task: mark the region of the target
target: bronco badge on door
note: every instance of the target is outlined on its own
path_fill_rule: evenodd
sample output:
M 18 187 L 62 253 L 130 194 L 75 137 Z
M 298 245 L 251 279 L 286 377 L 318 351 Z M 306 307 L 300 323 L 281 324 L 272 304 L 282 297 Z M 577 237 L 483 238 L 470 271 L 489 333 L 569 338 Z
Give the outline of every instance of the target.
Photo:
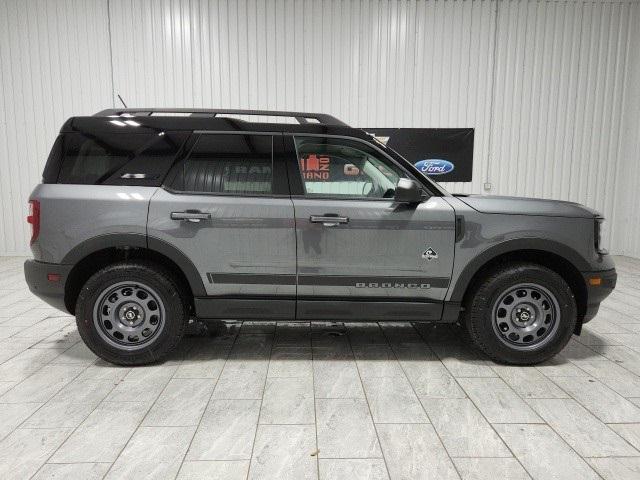
M 432 259 L 436 259 L 439 257 L 438 256 L 437 252 L 430 247 L 429 246 L 422 254 L 422 258 L 431 261 Z

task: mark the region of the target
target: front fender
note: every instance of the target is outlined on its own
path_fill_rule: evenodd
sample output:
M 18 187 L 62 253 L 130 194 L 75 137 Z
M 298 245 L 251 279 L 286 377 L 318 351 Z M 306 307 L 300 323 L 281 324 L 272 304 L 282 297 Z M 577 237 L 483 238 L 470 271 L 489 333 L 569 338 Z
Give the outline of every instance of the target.
M 447 299 L 452 302 L 461 302 L 474 276 L 486 265 L 493 260 L 503 255 L 520 251 L 534 252 L 542 256 L 551 254 L 559 256 L 565 259 L 575 267 L 578 272 L 591 270 L 589 262 L 573 248 L 553 240 L 541 238 L 521 238 L 517 239 L 511 239 L 491 246 L 477 254 L 465 266 L 452 280 Z

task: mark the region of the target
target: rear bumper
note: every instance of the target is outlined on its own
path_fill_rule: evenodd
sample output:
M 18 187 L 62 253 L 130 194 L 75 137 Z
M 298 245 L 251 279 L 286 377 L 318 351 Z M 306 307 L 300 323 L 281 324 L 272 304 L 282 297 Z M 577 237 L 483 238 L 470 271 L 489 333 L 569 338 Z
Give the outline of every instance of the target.
M 617 279 L 617 274 L 615 268 L 603 271 L 586 272 L 582 272 L 587 290 L 587 308 L 583 320 L 583 324 L 594 318 L 598 311 L 600 304 L 615 288 Z M 596 279 L 600 278 L 600 285 L 592 285 L 590 282 L 591 279 Z
M 34 260 L 27 260 L 24 264 L 24 268 L 25 278 L 31 292 L 50 305 L 56 308 L 68 313 L 65 303 L 65 286 L 69 273 L 74 265 L 64 265 L 41 262 Z M 59 275 L 58 280 L 49 280 L 52 275 Z

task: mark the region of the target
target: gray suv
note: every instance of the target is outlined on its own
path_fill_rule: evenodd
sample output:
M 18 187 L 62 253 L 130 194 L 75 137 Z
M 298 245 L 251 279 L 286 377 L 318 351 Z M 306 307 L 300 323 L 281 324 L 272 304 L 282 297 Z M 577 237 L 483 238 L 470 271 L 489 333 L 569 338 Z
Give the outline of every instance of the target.
M 602 300 L 615 288 L 616 276 L 613 261 L 600 244 L 601 217 L 594 211 L 574 203 L 535 199 L 449 194 L 395 152 L 365 133 L 328 115 L 293 112 L 187 109 L 112 109 L 87 117 L 73 117 L 64 124 L 46 163 L 42 181 L 30 196 L 33 259 L 25 262 L 25 275 L 31 291 L 52 305 L 76 316 L 79 332 L 89 348 L 105 360 L 122 365 L 144 364 L 164 358 L 179 342 L 190 319 L 250 319 L 255 320 L 460 322 L 469 338 L 493 360 L 514 364 L 534 364 L 554 356 L 595 315 Z

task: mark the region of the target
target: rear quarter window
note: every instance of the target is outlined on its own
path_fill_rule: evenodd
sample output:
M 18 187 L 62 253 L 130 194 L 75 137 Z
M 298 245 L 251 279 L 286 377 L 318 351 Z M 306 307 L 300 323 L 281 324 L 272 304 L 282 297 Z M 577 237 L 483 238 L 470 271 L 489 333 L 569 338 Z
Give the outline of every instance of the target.
M 189 134 L 184 132 L 179 132 L 103 134 L 74 132 L 62 134 L 57 139 L 51 154 L 56 160 L 50 159 L 45 170 L 45 181 L 52 180 L 53 174 L 49 165 L 57 163 L 61 166 L 55 183 L 70 184 L 100 184 L 111 185 L 156 186 L 160 185 Z

